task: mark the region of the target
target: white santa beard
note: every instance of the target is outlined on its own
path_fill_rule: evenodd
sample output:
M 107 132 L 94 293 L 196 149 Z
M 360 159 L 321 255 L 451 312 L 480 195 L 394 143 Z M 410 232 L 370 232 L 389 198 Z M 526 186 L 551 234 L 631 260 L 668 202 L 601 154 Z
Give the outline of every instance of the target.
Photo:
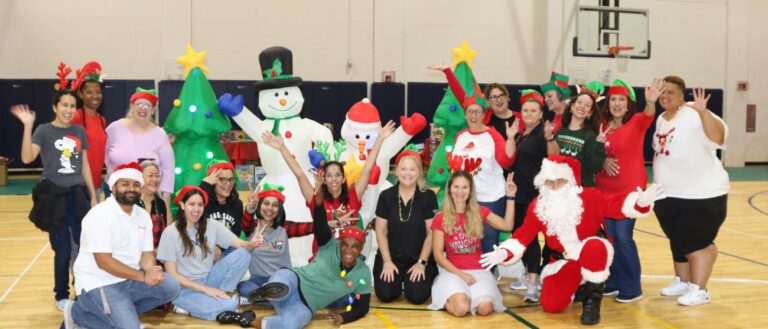
M 540 190 L 540 195 L 536 205 L 535 212 L 541 221 L 547 226 L 547 230 L 546 234 L 552 236 L 562 236 L 570 234 L 574 231 L 576 226 L 580 224 L 581 216 L 583 213 L 583 202 L 580 195 L 582 189 L 572 184 L 570 184 L 558 190 L 552 190 L 543 185 Z

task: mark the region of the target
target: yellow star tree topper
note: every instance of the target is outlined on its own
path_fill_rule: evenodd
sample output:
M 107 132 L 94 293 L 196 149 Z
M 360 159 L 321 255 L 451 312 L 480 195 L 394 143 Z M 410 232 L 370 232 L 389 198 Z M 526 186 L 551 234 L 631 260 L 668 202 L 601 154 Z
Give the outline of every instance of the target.
M 472 58 L 477 57 L 477 52 L 471 49 L 468 45 L 467 39 L 466 41 L 465 39 L 459 48 L 453 48 L 452 51 L 454 58 L 452 65 L 454 67 L 462 62 L 466 62 L 469 67 L 472 68 Z
M 207 51 L 196 52 L 192 46 L 188 44 L 185 51 L 185 55 L 177 58 L 176 61 L 181 64 L 185 67 L 184 77 L 186 78 L 191 70 L 196 67 L 198 67 L 205 73 L 210 72 L 203 62 L 207 55 Z

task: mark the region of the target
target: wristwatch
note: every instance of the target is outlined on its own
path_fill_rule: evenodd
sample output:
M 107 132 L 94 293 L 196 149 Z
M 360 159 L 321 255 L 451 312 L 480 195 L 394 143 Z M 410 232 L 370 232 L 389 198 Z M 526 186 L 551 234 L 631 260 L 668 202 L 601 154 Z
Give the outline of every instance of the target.
M 427 261 L 422 259 L 419 259 L 418 262 L 420 264 L 423 266 L 426 266 L 427 265 Z

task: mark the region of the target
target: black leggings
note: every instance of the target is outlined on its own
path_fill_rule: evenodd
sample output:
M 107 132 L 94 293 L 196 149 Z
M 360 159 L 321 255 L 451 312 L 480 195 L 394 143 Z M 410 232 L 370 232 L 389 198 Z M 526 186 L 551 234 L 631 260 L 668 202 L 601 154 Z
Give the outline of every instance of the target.
M 537 235 L 537 237 L 533 239 L 526 249 L 522 259 L 528 273 L 539 273 L 541 269 L 540 265 L 541 251 Z M 528 210 L 529 204 L 517 203 L 515 205 L 515 213 L 513 233 L 521 226 L 523 225 L 526 214 Z
M 393 282 L 385 282 L 380 278 L 383 268 L 383 260 L 379 252 L 377 254 L 374 263 L 373 273 L 374 285 L 374 289 L 377 297 L 383 302 L 390 302 L 400 297 L 404 289 L 406 298 L 410 303 L 417 304 L 422 304 L 429 298 L 433 281 L 437 274 L 437 268 L 434 261 L 429 261 L 425 269 L 425 280 L 417 282 L 411 282 L 409 273 L 407 273 L 410 268 L 415 262 L 408 264 L 402 264 L 396 260 L 393 261 L 397 267 L 399 274 L 395 272 Z

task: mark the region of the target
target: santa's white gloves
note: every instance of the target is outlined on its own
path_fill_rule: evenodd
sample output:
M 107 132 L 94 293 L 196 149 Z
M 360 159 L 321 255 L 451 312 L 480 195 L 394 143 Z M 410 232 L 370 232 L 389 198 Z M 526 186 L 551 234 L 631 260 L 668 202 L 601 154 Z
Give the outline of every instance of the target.
M 492 267 L 502 263 L 507 259 L 508 253 L 506 249 L 501 249 L 498 245 L 494 245 L 494 250 L 490 252 L 483 254 L 479 262 L 482 267 L 487 270 L 490 270 Z
M 654 201 L 665 198 L 666 196 L 663 189 L 659 184 L 653 183 L 647 187 L 644 191 L 637 187 L 638 198 L 636 202 L 638 206 L 643 207 L 647 207 L 653 204 Z

